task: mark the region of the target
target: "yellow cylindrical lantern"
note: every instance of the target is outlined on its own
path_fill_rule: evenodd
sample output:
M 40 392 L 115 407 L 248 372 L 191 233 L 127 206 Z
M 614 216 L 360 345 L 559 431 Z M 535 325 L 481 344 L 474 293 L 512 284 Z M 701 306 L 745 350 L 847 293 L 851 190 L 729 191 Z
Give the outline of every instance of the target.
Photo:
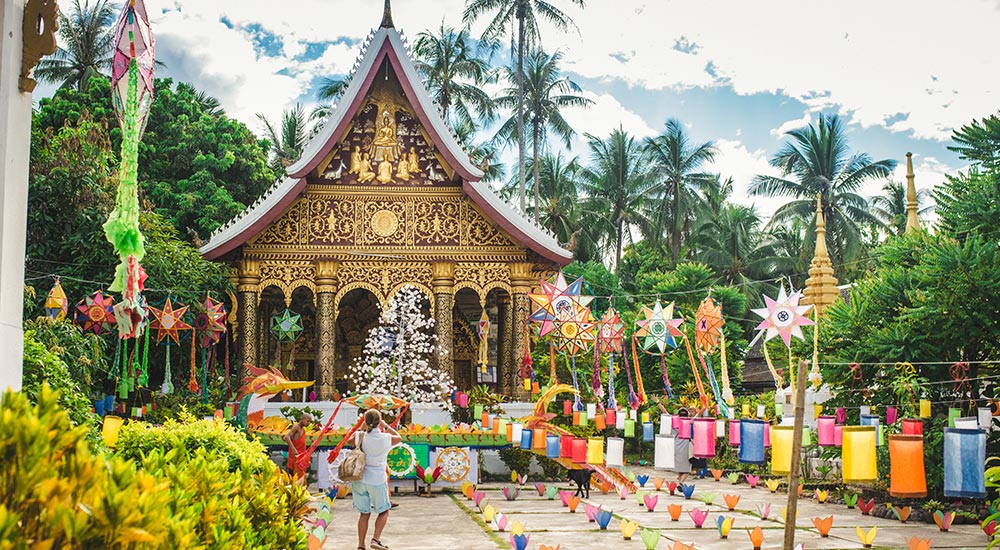
M 105 415 L 102 430 L 102 438 L 108 447 L 115 447 L 123 421 L 121 417 L 110 415 Z
M 587 443 L 587 463 L 592 464 L 604 464 L 604 442 L 603 438 L 590 438 Z
M 927 495 L 926 477 L 925 473 L 923 435 L 905 435 L 891 434 L 889 438 L 890 476 L 890 486 L 889 491 L 891 496 L 901 498 L 921 498 Z
M 919 416 L 922 418 L 931 418 L 931 404 L 930 400 L 922 399 L 919 402 Z
M 645 423 L 649 422 L 649 413 L 647 412 L 642 412 L 641 415 L 641 423 Z
M 771 427 L 771 470 L 772 474 L 781 475 L 786 475 L 790 472 L 792 451 L 792 443 L 794 431 L 794 426 L 787 426 L 779 425 Z
M 743 417 L 749 417 L 750 415 L 750 404 L 748 403 L 743 403 L 741 408 L 741 412 Z
M 876 481 L 877 477 L 876 448 L 877 426 L 844 426 L 843 431 L 842 460 L 843 482 L 848 483 L 856 482 L 861 483 L 872 483 Z
M 543 428 L 534 428 L 533 430 L 532 449 L 546 449 L 546 430 Z

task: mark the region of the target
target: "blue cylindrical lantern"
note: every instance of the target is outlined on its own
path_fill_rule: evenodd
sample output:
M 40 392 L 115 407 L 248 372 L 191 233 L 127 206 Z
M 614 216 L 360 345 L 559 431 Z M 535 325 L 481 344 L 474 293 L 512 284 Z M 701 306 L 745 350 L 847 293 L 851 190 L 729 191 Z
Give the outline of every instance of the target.
M 986 431 L 979 429 L 969 429 L 945 428 L 943 445 L 944 451 L 944 496 L 952 498 L 985 498 L 985 465 Z
M 115 397 L 112 393 L 112 395 L 105 395 L 105 402 L 104 409 L 106 414 L 113 414 L 115 409 Z
M 105 413 L 105 398 L 97 399 L 94 403 L 95 414 L 99 416 L 99 417 L 103 417 Z
M 764 441 L 766 426 L 765 421 L 744 418 L 739 423 L 740 434 L 739 462 L 746 464 L 765 464 L 765 448 Z
M 880 425 L 880 419 L 878 415 L 862 414 L 860 417 L 860 426 L 874 426 L 876 429 L 876 447 L 883 445 L 882 429 Z
M 529 429 L 525 429 L 521 431 L 520 446 L 523 449 L 531 449 L 532 445 L 532 441 L 533 431 Z
M 546 458 L 560 458 L 560 435 L 546 435 Z
M 654 438 L 654 426 L 652 422 L 647 422 L 642 424 L 642 440 L 646 442 L 652 442 Z

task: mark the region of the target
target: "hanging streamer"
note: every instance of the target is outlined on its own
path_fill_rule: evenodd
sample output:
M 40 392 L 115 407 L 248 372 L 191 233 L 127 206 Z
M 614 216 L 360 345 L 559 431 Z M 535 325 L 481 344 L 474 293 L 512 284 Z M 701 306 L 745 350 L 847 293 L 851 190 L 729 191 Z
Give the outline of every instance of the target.
M 624 352 L 622 356 L 624 364 L 624 369 L 627 376 L 628 391 L 627 402 L 633 409 L 637 409 L 639 405 L 639 399 L 634 389 L 632 377 L 632 372 L 628 363 L 628 354 Z M 633 339 L 633 354 L 637 353 L 636 352 Z M 637 360 L 637 356 L 634 355 L 634 360 Z
M 166 361 L 164 379 L 161 389 L 161 393 L 165 395 L 171 394 L 174 390 L 172 382 L 171 364 L 170 357 L 170 350 L 172 346 L 168 344 L 165 351 L 166 357 Z
M 666 363 L 663 355 L 660 355 L 661 370 L 662 376 L 665 386 L 668 398 L 673 399 L 674 397 L 669 379 Z
M 614 353 L 608 354 L 608 375 L 609 381 L 608 385 L 607 408 L 610 409 L 617 409 L 617 404 L 615 395 L 614 380 L 615 375 L 614 370 L 614 365 L 613 361 L 614 357 Z
M 719 409 L 720 416 L 729 417 L 730 411 L 729 407 L 722 396 L 716 379 L 714 373 L 710 360 L 704 357 L 699 349 L 698 355 L 703 367 L 706 371 L 708 376 L 715 400 Z
M 138 375 L 138 384 L 144 387 L 148 386 L 148 355 L 150 343 L 150 332 L 148 329 L 144 331 L 144 345 L 142 357 L 141 368 Z
M 193 394 L 197 394 L 199 391 L 199 387 L 196 375 L 196 346 L 195 341 L 193 338 L 191 342 L 190 371 L 188 386 L 189 391 Z
M 731 407 L 735 404 L 735 401 L 729 378 L 727 362 L 727 356 L 724 333 L 720 333 L 720 359 L 721 363 L 722 389 L 722 394 L 724 402 Z
M 633 334 L 632 341 L 633 365 L 636 381 L 637 395 L 637 404 L 632 407 L 636 408 L 648 402 L 647 396 L 644 390 L 644 386 L 641 374 L 636 345 L 636 338 Z
M 555 352 L 554 341 L 550 339 L 549 343 L 550 347 L 549 359 L 550 367 L 550 384 L 554 386 L 558 384 L 558 380 L 556 372 L 556 356 Z
M 604 389 L 601 381 L 600 374 L 601 373 L 600 354 L 599 350 L 595 347 L 594 352 L 594 363 L 591 381 L 591 388 L 593 395 L 597 398 L 597 402 L 600 403 L 604 395 Z
M 769 370 L 774 380 L 776 389 L 781 389 L 784 385 L 783 379 L 773 365 L 773 363 L 769 355 L 767 344 L 765 340 L 762 344 L 763 353 Z
M 207 376 L 208 366 L 206 356 L 207 350 L 202 347 L 201 359 L 202 365 L 200 381 L 200 389 L 202 401 L 203 403 L 207 403 L 208 399 L 208 389 Z
M 696 365 L 690 342 L 685 333 L 684 339 L 692 370 L 694 374 L 697 388 L 699 393 L 699 397 L 702 404 L 703 409 L 708 409 L 708 398 L 706 393 L 699 373 Z
M 574 410 L 581 411 L 584 409 L 580 396 L 575 363 L 575 355 L 570 355 L 570 368 L 572 379 L 573 387 L 575 391 L 574 402 Z

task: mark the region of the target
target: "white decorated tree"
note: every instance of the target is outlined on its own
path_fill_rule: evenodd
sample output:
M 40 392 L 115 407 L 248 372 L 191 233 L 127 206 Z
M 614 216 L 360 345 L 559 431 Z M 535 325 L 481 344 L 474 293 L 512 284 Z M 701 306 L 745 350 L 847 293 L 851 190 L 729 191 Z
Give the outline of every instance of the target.
M 351 378 L 357 392 L 388 394 L 414 402 L 441 402 L 450 408 L 450 392 L 454 385 L 449 374 L 441 371 L 431 364 L 431 356 L 438 348 L 433 331 L 435 320 L 423 314 L 422 305 L 425 296 L 413 286 L 405 286 L 395 294 L 381 313 L 379 325 L 370 331 L 361 356 L 351 367 Z

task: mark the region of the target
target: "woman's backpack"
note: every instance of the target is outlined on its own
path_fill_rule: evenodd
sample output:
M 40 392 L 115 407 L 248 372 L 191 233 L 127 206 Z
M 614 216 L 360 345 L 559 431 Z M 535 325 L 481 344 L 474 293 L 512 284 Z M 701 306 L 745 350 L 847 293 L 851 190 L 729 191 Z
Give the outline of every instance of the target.
M 359 481 L 362 479 L 366 463 L 366 456 L 362 449 L 363 438 L 363 434 L 359 433 L 355 449 L 350 451 L 338 467 L 338 476 L 341 481 Z

